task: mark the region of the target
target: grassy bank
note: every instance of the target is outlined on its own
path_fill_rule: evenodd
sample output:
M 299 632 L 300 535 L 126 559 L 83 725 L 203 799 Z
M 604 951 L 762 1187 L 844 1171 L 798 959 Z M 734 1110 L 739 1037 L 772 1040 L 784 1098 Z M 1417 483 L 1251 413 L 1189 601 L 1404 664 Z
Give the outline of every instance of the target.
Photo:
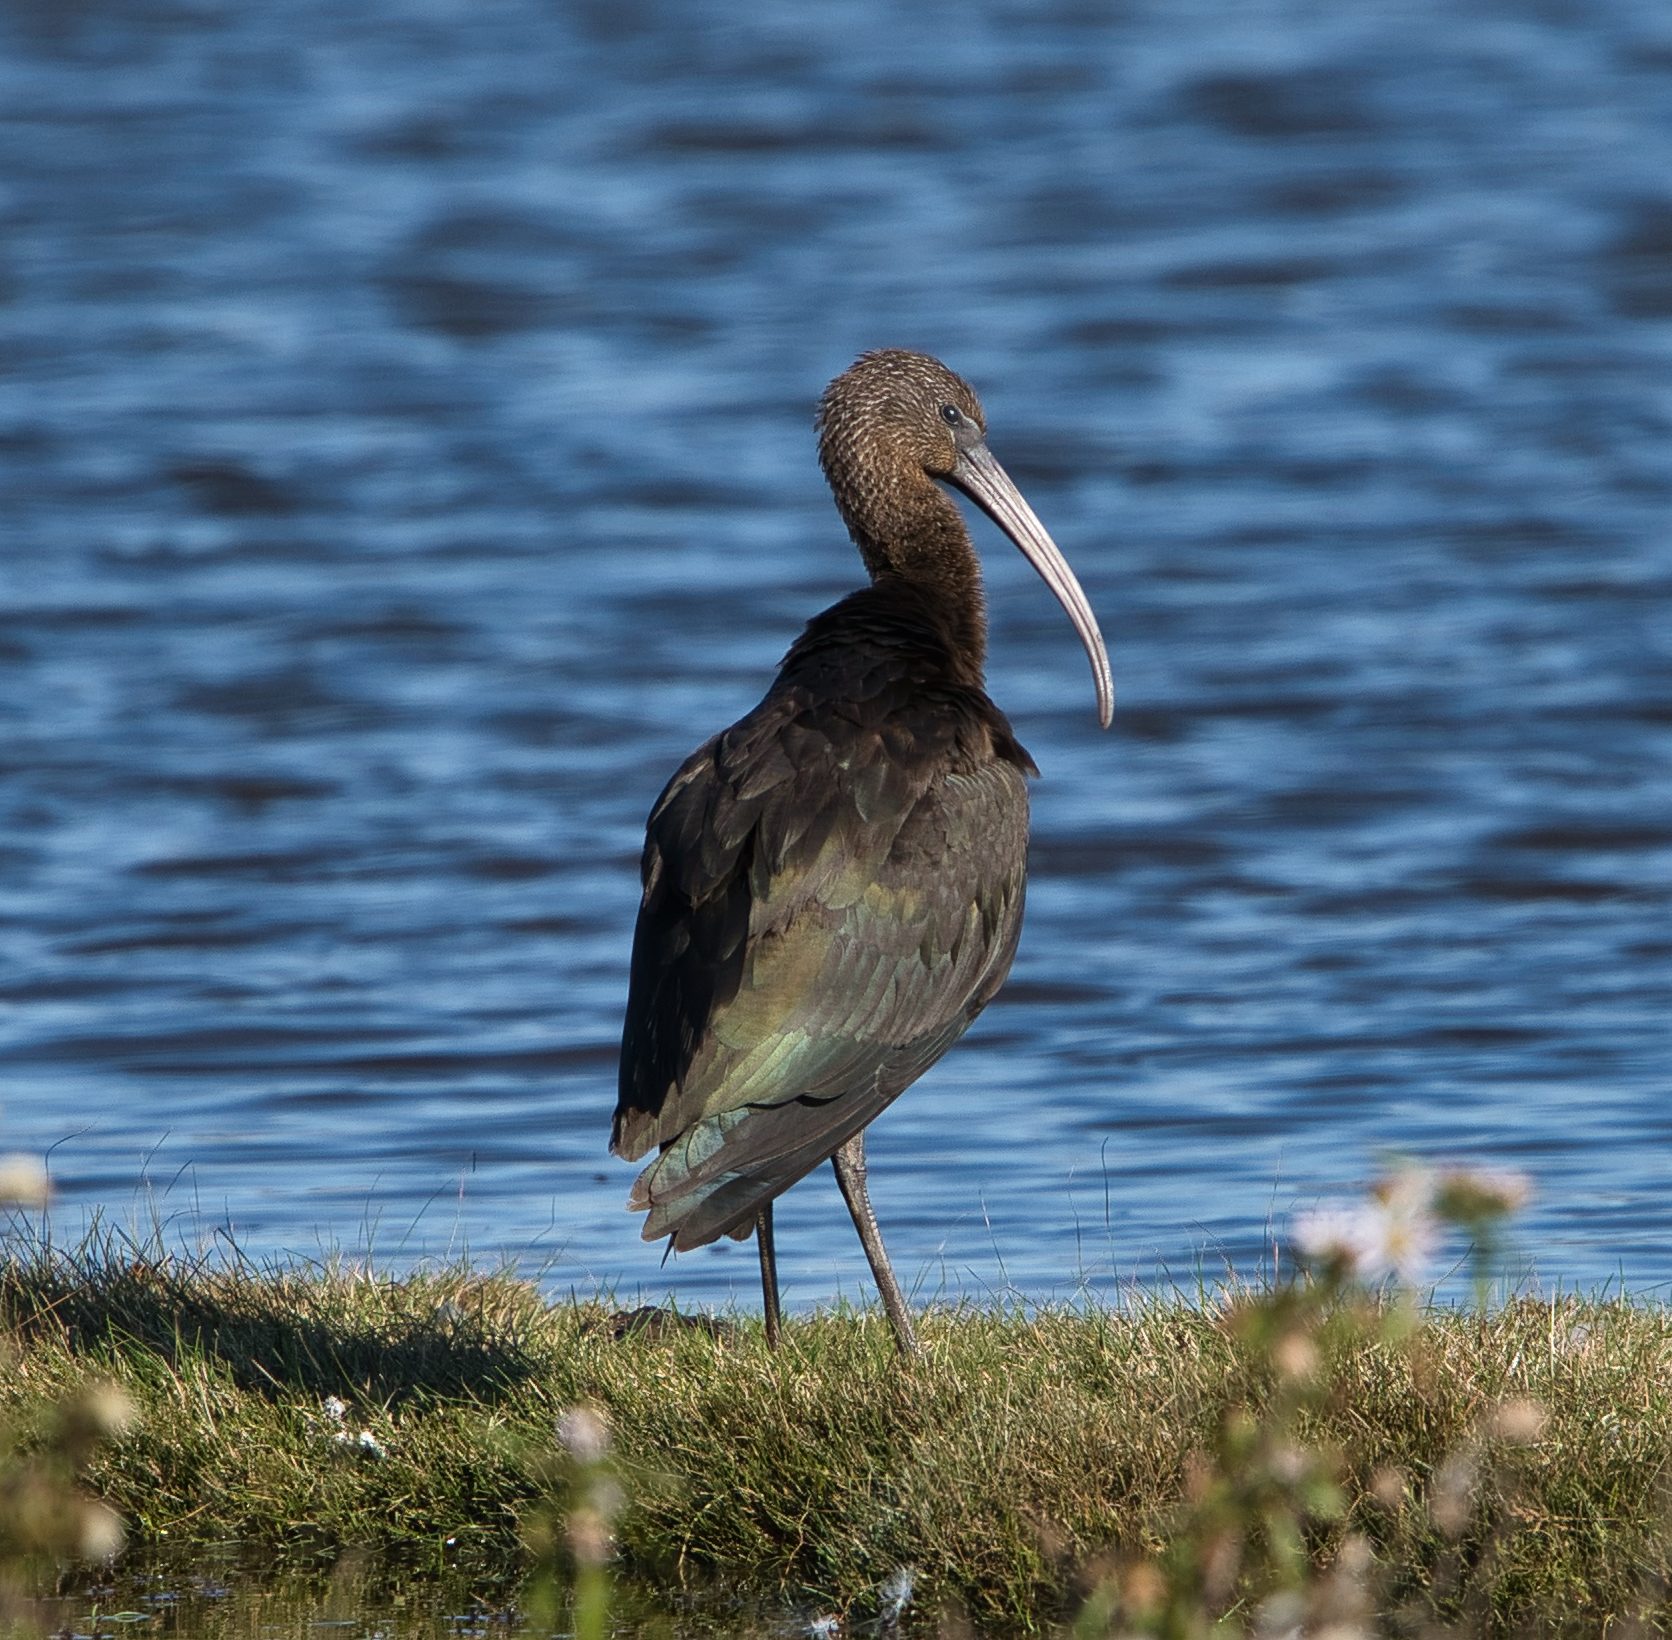
M 1024 1315 L 972 1310 L 923 1317 L 924 1359 L 902 1367 L 879 1314 L 792 1321 L 782 1353 L 767 1353 L 757 1324 L 620 1330 L 604 1307 L 546 1303 L 525 1283 L 460 1271 L 389 1280 L 367 1273 L 196 1265 L 108 1243 L 69 1256 L 14 1252 L 0 1269 L 0 1318 L 12 1338 L 0 1413 L 24 1438 L 93 1377 L 121 1386 L 134 1415 L 95 1455 L 86 1479 L 125 1519 L 136 1541 L 392 1548 L 417 1566 L 504 1564 L 525 1540 L 562 1542 L 582 1485 L 608 1469 L 624 1500 L 615 1519 L 615 1565 L 626 1574 L 822 1609 L 864 1608 L 905 1567 L 915 1572 L 914 1610 L 989 1632 L 1073 1622 L 1091 1634 L 1188 1538 L 1209 1580 L 1229 1538 L 1214 1510 L 1236 1512 L 1237 1566 L 1293 1550 L 1317 1566 L 1372 1565 L 1377 1608 L 1411 1632 L 1436 1618 L 1482 1631 L 1598 1632 L 1610 1619 L 1655 1623 L 1672 1560 L 1666 1480 L 1672 1449 L 1672 1311 L 1623 1303 L 1518 1301 L 1489 1316 L 1455 1310 L 1400 1317 L 1345 1298 L 1299 1331 L 1284 1320 L 1287 1298 Z M 555 1435 L 564 1412 L 600 1408 L 611 1442 L 586 1479 Z

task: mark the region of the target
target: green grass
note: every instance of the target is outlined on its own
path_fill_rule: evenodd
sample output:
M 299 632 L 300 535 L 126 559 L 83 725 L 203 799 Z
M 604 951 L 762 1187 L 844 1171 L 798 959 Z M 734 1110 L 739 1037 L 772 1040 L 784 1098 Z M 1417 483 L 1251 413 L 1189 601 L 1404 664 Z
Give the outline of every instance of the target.
M 95 1458 L 88 1478 L 142 1540 L 179 1546 L 237 1541 L 277 1551 L 359 1546 L 393 1552 L 414 1568 L 514 1563 L 528 1529 L 560 1539 L 566 1488 L 578 1484 L 555 1436 L 561 1413 L 580 1404 L 603 1409 L 624 1501 L 616 1523 L 617 1568 L 660 1587 L 720 1588 L 745 1601 L 862 1609 L 901 1567 L 917 1572 L 915 1608 L 988 1632 L 1037 1630 L 1070 1620 L 1100 1577 L 1163 1551 L 1232 1407 L 1260 1414 L 1275 1392 L 1270 1356 L 1229 1325 L 1220 1301 L 1136 1304 L 1125 1311 L 931 1311 L 922 1317 L 923 1359 L 902 1366 L 879 1312 L 793 1320 L 775 1356 L 749 1317 L 719 1331 L 679 1327 L 617 1339 L 604 1306 L 547 1302 L 510 1277 L 447 1269 L 393 1280 L 354 1268 L 261 1269 L 233 1260 L 197 1264 L 106 1238 L 70 1254 L 16 1248 L 0 1267 L 0 1313 L 13 1361 L 0 1379 L 0 1415 L 26 1441 L 66 1396 L 98 1377 L 122 1386 L 137 1415 Z M 1599 1633 L 1607 1624 L 1654 1617 L 1672 1567 L 1666 1482 L 1672 1457 L 1672 1310 L 1632 1303 L 1518 1300 L 1490 1316 L 1442 1309 L 1423 1315 L 1419 1349 L 1360 1332 L 1324 1333 L 1330 1389 L 1298 1413 L 1307 1447 L 1330 1455 L 1346 1518 L 1319 1526 L 1309 1548 L 1325 1560 L 1350 1529 L 1374 1547 L 1384 1604 L 1407 1628 L 1439 1616 L 1485 1632 Z M 1498 1407 L 1523 1399 L 1544 1408 L 1543 1433 L 1515 1444 L 1492 1437 Z M 1443 1528 L 1433 1499 L 1450 1488 L 1462 1517 Z M 328 1396 L 348 1403 L 340 1422 L 324 1408 Z

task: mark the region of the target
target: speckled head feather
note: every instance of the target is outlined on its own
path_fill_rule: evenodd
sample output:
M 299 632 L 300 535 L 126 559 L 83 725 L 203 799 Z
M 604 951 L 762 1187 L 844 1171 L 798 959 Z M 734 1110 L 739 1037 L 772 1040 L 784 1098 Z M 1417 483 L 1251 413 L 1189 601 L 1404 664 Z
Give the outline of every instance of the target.
M 834 489 L 841 490 L 841 479 L 851 479 L 856 465 L 872 460 L 880 444 L 919 470 L 941 478 L 950 475 L 958 452 L 954 428 L 943 413 L 948 406 L 973 425 L 977 436 L 985 436 L 986 422 L 978 397 L 968 383 L 932 356 L 896 349 L 868 351 L 827 387 L 818 414 L 821 462 Z
M 906 350 L 886 349 L 867 352 L 826 388 L 818 412 L 819 459 L 839 510 L 873 580 L 891 576 L 936 586 L 951 609 L 963 607 L 966 630 L 958 635 L 978 664 L 985 651 L 985 623 L 979 566 L 961 512 L 935 480 L 951 478 L 961 449 L 983 442 L 987 425 L 979 399 L 970 385 L 934 357 Z

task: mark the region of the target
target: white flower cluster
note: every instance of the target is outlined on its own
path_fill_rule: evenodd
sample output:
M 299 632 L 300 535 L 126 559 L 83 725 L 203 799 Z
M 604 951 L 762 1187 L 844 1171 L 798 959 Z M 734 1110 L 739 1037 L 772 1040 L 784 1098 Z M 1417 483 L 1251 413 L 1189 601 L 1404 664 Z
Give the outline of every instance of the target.
M 1391 1276 L 1407 1287 L 1420 1285 L 1429 1270 L 1447 1222 L 1478 1223 L 1515 1212 L 1531 1197 L 1531 1183 L 1524 1174 L 1504 1169 L 1451 1169 L 1440 1171 L 1415 1166 L 1402 1168 L 1378 1183 L 1367 1202 L 1331 1202 L 1295 1216 L 1290 1237 L 1295 1250 L 1311 1264 L 1333 1268 L 1349 1278 L 1372 1284 Z
M 1409 1170 L 1399 1175 L 1384 1195 L 1366 1202 L 1327 1204 L 1296 1216 L 1290 1237 L 1296 1250 L 1311 1263 L 1333 1267 L 1354 1279 L 1374 1283 L 1392 1275 L 1405 1285 L 1419 1284 L 1438 1246 L 1442 1227 L 1432 1213 L 1432 1192 L 1430 1176 Z

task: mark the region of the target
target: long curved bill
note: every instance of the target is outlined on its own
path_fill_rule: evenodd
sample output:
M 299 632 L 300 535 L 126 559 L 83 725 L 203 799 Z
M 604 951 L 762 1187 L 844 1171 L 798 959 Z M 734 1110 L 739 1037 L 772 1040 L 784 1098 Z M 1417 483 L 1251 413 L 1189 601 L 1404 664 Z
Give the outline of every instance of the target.
M 1094 676 L 1100 725 L 1106 729 L 1112 720 L 1113 692 L 1111 668 L 1098 624 L 1079 582 L 1055 543 L 1012 481 L 982 442 L 961 450 L 950 479 L 1002 529 L 1034 567 L 1069 616 L 1089 656 Z

